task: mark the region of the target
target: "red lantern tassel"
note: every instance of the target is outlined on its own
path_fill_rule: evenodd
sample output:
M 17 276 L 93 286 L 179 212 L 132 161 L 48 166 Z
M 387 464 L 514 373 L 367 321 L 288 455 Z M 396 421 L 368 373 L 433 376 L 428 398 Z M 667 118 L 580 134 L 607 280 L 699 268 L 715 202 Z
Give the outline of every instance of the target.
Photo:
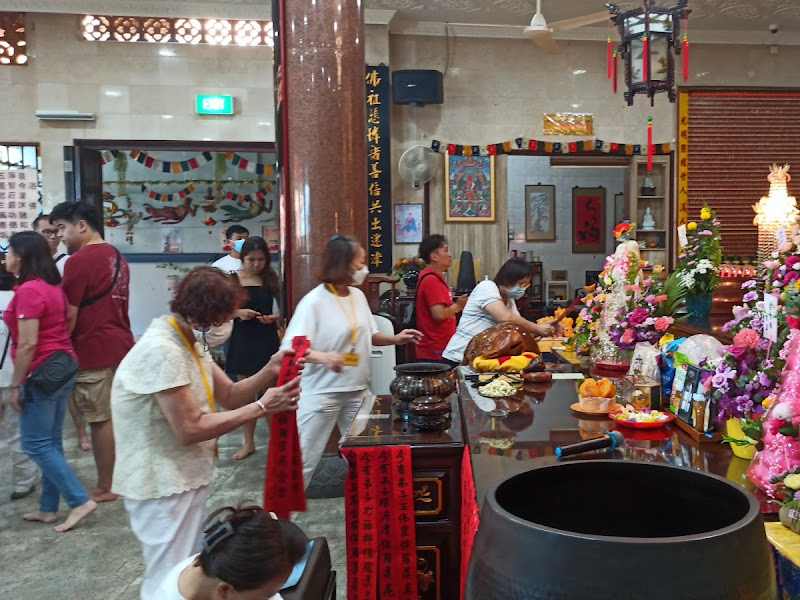
M 613 49 L 612 38 L 609 34 L 607 42 L 607 76 L 610 80 L 612 77 L 612 61 Z
M 688 82 L 689 74 L 689 48 L 688 35 L 684 33 L 683 40 L 683 77 L 685 82 Z
M 617 64 L 617 53 L 615 50 L 613 53 L 613 88 L 614 94 L 617 94 L 618 67 Z
M 646 83 L 649 78 L 648 75 L 649 51 L 648 50 L 648 37 L 645 35 L 643 38 L 643 69 L 642 67 L 643 81 Z
M 653 118 L 648 116 L 647 146 L 647 169 L 648 173 L 652 172 L 653 160 L 653 150 L 654 148 L 653 143 L 652 124 Z

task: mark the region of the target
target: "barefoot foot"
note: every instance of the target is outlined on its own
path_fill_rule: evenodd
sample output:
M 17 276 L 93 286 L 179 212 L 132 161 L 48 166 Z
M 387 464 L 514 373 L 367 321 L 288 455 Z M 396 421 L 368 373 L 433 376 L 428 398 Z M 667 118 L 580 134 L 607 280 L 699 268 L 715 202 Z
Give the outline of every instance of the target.
M 72 510 L 65 521 L 52 529 L 57 532 L 65 532 L 72 529 L 82 520 L 97 508 L 97 504 L 92 499 L 82 505 Z
M 114 501 L 118 499 L 118 495 L 106 490 L 99 488 L 93 488 L 89 493 L 90 499 L 96 503 L 109 502 Z
M 242 460 L 255 452 L 255 447 L 252 445 L 245 445 L 238 452 L 233 455 L 233 460 Z
M 22 518 L 27 521 L 36 521 L 44 523 L 55 523 L 58 519 L 57 513 L 46 512 L 38 511 L 34 511 L 36 512 L 25 513 Z

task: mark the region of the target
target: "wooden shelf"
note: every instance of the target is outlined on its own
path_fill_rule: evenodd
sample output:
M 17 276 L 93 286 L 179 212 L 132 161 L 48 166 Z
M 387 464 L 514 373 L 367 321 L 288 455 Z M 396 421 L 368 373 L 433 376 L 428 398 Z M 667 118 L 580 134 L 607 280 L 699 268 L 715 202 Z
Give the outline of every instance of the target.
M 654 263 L 662 263 L 669 268 L 674 248 L 670 239 L 674 217 L 673 196 L 671 190 L 670 168 L 671 160 L 669 156 L 654 156 L 652 170 L 648 171 L 646 157 L 635 156 L 632 161 L 632 166 L 628 188 L 630 192 L 629 214 L 634 222 L 641 224 L 648 208 L 651 212 L 657 228 L 646 230 L 637 230 L 634 237 L 641 242 L 657 242 L 659 247 L 640 249 L 640 253 L 645 260 Z M 653 195 L 640 194 L 646 180 L 648 184 L 647 189 L 652 190 Z
M 666 248 L 647 248 L 643 249 L 640 249 L 640 252 L 661 252 L 666 251 Z
M 636 231 L 637 235 L 641 233 L 665 233 L 666 231 L 667 230 L 661 229 L 650 229 L 646 230 L 642 229 L 640 229 Z
M 664 199 L 665 197 L 664 195 L 646 196 L 639 195 L 638 198 L 639 200 L 654 199 Z

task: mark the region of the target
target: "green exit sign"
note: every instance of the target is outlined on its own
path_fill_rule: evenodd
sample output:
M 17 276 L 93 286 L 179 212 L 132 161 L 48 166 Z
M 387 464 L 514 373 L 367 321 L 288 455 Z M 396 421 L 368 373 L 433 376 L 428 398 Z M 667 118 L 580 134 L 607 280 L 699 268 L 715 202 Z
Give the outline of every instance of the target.
M 196 95 L 196 113 L 202 115 L 233 115 L 233 97 L 226 95 Z

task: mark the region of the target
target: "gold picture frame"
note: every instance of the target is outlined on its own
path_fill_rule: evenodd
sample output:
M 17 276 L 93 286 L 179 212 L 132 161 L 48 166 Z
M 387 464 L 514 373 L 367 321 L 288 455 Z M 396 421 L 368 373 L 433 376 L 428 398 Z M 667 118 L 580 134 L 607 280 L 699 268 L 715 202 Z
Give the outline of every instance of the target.
M 492 223 L 496 221 L 495 180 L 495 161 L 493 156 L 468 156 L 446 155 L 445 160 L 445 222 L 483 222 Z

